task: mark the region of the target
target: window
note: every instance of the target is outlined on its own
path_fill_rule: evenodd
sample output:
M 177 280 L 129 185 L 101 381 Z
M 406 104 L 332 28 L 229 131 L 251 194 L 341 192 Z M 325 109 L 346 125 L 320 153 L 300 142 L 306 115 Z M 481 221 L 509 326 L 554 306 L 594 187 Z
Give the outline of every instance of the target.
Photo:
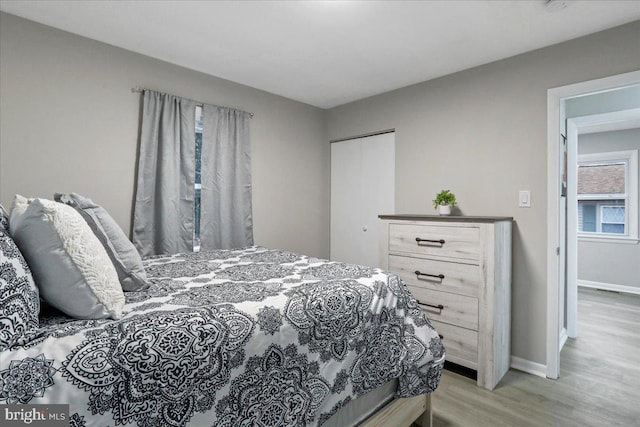
M 603 233 L 610 233 L 625 234 L 625 206 L 601 205 L 601 229 Z
M 200 248 L 200 222 L 201 200 L 201 160 L 202 138 L 203 121 L 202 116 L 202 106 L 196 106 L 195 119 L 195 177 L 194 214 L 194 226 L 193 249 L 194 252 L 199 252 Z
M 623 239 L 638 239 L 638 185 L 637 170 L 638 166 L 637 151 L 614 152 L 580 155 L 578 163 L 577 199 L 578 207 L 578 232 L 580 237 Z

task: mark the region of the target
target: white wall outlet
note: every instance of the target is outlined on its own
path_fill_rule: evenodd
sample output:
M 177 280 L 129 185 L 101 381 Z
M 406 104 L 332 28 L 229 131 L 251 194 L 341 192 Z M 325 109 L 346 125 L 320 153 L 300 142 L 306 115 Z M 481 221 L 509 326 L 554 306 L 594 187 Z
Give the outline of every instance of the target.
M 520 190 L 519 193 L 519 207 L 523 207 L 530 208 L 531 206 L 531 191 L 529 190 Z

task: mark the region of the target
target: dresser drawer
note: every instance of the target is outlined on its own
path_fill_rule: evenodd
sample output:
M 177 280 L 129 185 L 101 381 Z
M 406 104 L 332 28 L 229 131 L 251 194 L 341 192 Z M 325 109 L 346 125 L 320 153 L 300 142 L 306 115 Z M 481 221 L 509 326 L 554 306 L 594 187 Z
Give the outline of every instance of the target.
M 482 273 L 479 265 L 435 260 L 405 256 L 390 255 L 388 266 L 389 270 L 399 275 L 407 284 L 412 286 L 460 294 L 475 297 L 479 297 L 479 290 L 482 283 Z M 417 272 L 421 272 L 418 276 Z
M 445 257 L 478 261 L 480 257 L 480 233 L 478 227 L 457 227 L 434 225 L 408 224 L 390 223 L 389 228 L 389 251 L 410 254 Z
M 440 322 L 433 320 L 432 324 L 436 330 L 442 337 L 442 341 L 445 348 L 446 360 L 455 363 L 477 370 L 478 352 L 478 332 Z
M 409 285 L 408 287 L 411 292 L 430 319 L 474 330 L 478 330 L 478 299 L 476 298 L 415 287 Z M 432 306 L 443 307 L 438 308 Z

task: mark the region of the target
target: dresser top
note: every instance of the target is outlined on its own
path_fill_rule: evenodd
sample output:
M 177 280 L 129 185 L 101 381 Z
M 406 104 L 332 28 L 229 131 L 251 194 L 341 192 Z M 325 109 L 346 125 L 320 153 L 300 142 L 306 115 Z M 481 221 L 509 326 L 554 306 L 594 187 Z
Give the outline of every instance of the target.
M 423 221 L 461 222 L 479 222 L 490 223 L 504 221 L 513 221 L 513 217 L 482 216 L 459 216 L 451 215 L 447 216 L 433 215 L 407 214 L 391 214 L 387 215 L 379 215 L 379 219 L 392 220 L 400 220 Z

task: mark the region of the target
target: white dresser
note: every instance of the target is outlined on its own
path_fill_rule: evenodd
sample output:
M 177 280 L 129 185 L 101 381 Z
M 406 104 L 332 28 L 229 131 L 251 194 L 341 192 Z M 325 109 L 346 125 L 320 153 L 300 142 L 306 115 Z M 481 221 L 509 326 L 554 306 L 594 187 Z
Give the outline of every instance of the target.
M 442 337 L 448 361 L 476 370 L 478 385 L 492 390 L 508 370 L 510 363 L 511 248 L 512 217 L 437 216 L 415 215 L 380 215 L 380 262 L 382 267 L 397 274 L 403 279 Z

